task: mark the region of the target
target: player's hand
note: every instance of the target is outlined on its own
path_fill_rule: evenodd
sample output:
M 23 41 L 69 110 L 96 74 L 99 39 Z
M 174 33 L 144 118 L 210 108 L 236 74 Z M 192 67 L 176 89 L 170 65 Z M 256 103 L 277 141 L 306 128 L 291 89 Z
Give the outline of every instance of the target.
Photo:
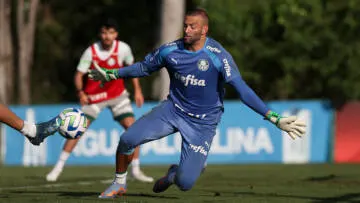
M 142 106 L 144 102 L 144 98 L 142 92 L 140 91 L 135 91 L 134 95 L 134 99 L 137 107 L 141 107 Z
M 88 71 L 88 77 L 93 80 L 97 81 L 101 81 L 102 84 L 109 81 L 118 79 L 117 74 L 118 70 L 116 69 L 109 69 L 101 68 L 96 62 L 92 63 L 94 64 L 95 69 L 92 69 Z
M 279 128 L 284 131 L 288 133 L 289 136 L 293 139 L 297 138 L 295 137 L 299 137 L 301 138 L 306 132 L 306 124 L 298 120 L 296 116 L 282 117 L 278 114 L 274 112 L 270 111 L 267 115 L 267 119 L 271 121 L 273 123 Z
M 82 91 L 81 91 L 78 93 L 80 105 L 83 106 L 89 104 L 89 99 L 86 93 Z

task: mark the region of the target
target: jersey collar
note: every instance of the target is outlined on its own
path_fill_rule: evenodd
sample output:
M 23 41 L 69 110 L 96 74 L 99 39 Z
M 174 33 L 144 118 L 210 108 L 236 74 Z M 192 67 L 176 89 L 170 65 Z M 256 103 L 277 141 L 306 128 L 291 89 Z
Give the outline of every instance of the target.
M 190 51 L 186 49 L 185 50 L 184 43 L 182 40 L 182 46 L 183 50 L 187 53 L 194 54 L 196 54 L 200 52 L 206 48 L 206 44 L 207 44 L 209 38 L 207 37 L 206 36 L 206 40 L 202 49 L 199 50 L 194 52 L 195 51 Z

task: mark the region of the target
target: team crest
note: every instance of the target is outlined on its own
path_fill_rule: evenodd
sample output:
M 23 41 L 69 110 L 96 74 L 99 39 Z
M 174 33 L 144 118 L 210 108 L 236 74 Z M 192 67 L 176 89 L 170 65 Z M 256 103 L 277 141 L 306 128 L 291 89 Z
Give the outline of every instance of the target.
M 110 66 L 116 65 L 115 64 L 115 60 L 113 58 L 109 58 L 111 59 L 107 60 L 107 64 Z
M 198 65 L 198 69 L 202 71 L 207 71 L 209 67 L 209 63 L 208 61 L 204 59 L 200 59 L 197 64 Z

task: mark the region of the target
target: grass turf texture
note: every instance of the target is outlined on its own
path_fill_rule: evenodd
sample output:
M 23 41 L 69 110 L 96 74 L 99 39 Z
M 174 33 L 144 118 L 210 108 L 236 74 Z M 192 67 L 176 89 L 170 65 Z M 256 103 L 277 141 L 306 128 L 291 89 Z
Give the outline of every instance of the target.
M 152 185 L 129 180 L 127 194 L 114 200 L 100 200 L 96 198 L 110 183 L 103 183 L 113 177 L 113 167 L 107 166 L 76 167 L 72 166 L 66 167 L 64 172 L 56 183 L 49 183 L 45 181 L 45 174 L 50 171 L 50 167 L 16 167 L 0 166 L 0 202 L 12 202 L 16 203 L 29 202 L 70 202 L 145 202 L 240 202 L 244 203 L 251 202 L 297 203 L 304 202 L 321 203 L 344 202 L 360 202 L 360 165 L 351 164 L 339 165 L 322 164 L 318 165 L 209 165 L 191 191 L 183 192 L 173 186 L 163 193 L 157 194 L 152 192 Z M 166 172 L 168 166 L 147 166 L 142 169 L 149 175 L 159 178 Z

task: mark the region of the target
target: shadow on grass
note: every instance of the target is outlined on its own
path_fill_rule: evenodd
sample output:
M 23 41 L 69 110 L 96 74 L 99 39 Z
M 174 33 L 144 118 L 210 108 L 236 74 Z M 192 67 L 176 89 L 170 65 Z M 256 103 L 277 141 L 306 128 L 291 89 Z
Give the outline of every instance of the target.
M 352 202 L 356 203 L 355 202 L 359 203 L 360 193 L 350 193 L 337 196 L 329 197 L 313 197 L 307 196 L 289 195 L 285 195 L 274 193 L 265 193 L 245 192 L 235 192 L 234 195 L 243 195 L 250 196 L 265 197 L 284 198 L 289 198 L 302 199 L 310 201 L 312 203 L 332 203 L 343 202 L 347 202 L 351 203 Z
M 336 179 L 339 178 L 339 177 L 333 174 L 329 174 L 331 175 L 322 176 L 314 177 L 310 177 L 304 180 L 307 181 L 314 182 L 318 182 L 331 181 Z
M 10 192 L 13 193 L 20 194 L 18 193 L 27 194 L 42 193 L 53 194 L 58 196 L 71 197 L 91 197 L 98 198 L 99 193 L 97 192 L 82 192 L 62 191 L 48 191 L 44 192 L 36 191 L 32 191 L 26 190 L 28 191 L 14 191 Z M 159 199 L 180 199 L 177 197 L 167 196 L 159 195 L 155 195 L 144 193 L 127 193 L 123 196 L 120 197 L 143 197 Z

